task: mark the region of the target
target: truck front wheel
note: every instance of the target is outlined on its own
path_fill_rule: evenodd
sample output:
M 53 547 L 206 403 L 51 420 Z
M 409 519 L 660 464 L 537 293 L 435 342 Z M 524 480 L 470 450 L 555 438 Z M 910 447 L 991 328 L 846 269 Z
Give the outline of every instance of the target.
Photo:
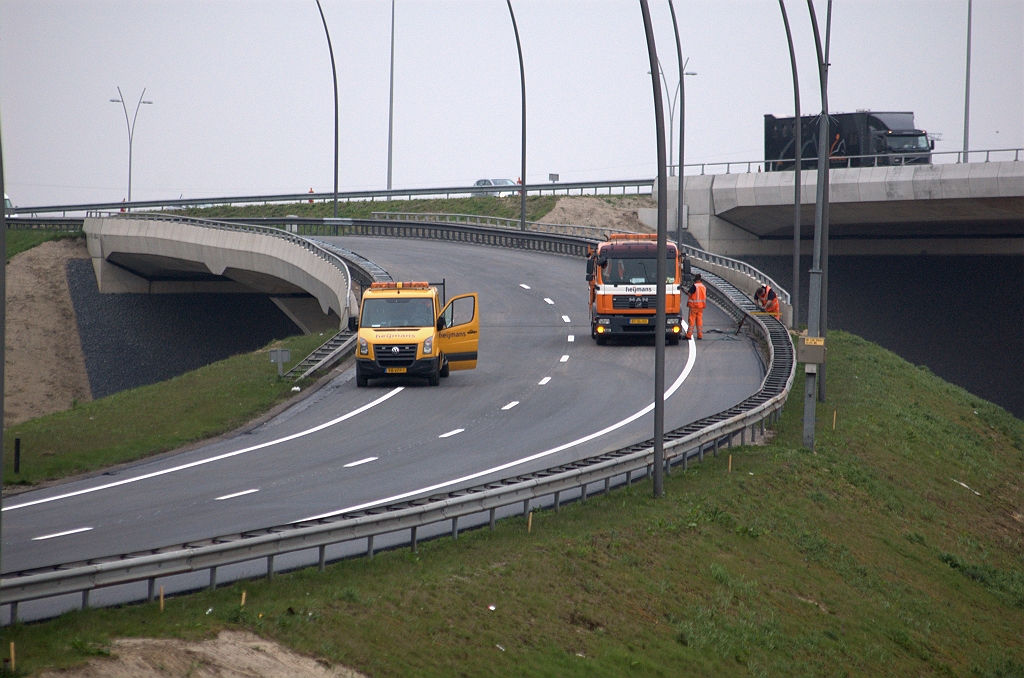
M 357 387 L 368 387 L 368 378 L 362 374 L 357 364 L 356 371 L 356 381 Z

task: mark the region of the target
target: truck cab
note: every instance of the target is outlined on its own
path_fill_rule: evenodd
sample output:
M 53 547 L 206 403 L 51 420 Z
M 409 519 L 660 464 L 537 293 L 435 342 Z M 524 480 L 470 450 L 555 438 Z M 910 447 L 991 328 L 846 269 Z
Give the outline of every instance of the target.
M 364 292 L 358 318 L 349 318 L 349 330 L 357 332 L 356 365 L 356 382 L 358 387 L 366 387 L 370 379 L 389 377 L 425 378 L 431 386 L 436 386 L 454 370 L 467 370 L 476 368 L 479 336 L 479 308 L 477 292 L 454 297 L 445 304 L 436 287 L 426 282 L 377 282 Z

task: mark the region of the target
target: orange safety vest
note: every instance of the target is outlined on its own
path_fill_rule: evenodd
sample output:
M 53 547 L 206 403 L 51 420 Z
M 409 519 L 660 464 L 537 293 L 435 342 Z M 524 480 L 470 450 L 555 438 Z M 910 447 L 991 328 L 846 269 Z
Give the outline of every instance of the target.
M 694 289 L 693 293 L 689 294 L 687 305 L 689 308 L 702 309 L 706 308 L 706 289 L 702 282 L 696 282 L 694 285 Z
M 770 286 L 765 285 L 765 292 L 763 298 L 763 306 L 765 311 L 772 314 L 780 313 L 780 309 L 779 300 L 777 296 L 774 298 L 769 299 L 769 295 L 772 290 Z

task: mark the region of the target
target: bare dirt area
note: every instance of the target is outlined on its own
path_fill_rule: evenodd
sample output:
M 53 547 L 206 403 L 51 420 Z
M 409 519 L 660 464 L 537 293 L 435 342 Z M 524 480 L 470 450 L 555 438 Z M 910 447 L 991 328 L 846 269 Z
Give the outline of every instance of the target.
M 84 402 L 92 399 L 66 274 L 67 262 L 72 259 L 88 258 L 85 241 L 80 238 L 46 242 L 14 257 L 7 266 L 5 391 L 4 427 L 30 419 L 70 408 L 75 401 Z
M 645 233 L 654 231 L 639 221 L 636 209 L 657 207 L 656 202 L 649 196 L 573 196 L 560 199 L 553 210 L 543 217 L 540 221 L 549 223 L 594 226 L 619 230 Z
M 364 678 L 365 675 L 341 666 L 328 666 L 314 659 L 292 652 L 275 643 L 246 632 L 222 631 L 217 638 L 199 642 L 190 642 L 172 639 L 115 639 L 110 648 L 110 657 L 92 659 L 84 666 L 78 669 L 46 671 L 36 674 L 40 678 L 203 678 Z

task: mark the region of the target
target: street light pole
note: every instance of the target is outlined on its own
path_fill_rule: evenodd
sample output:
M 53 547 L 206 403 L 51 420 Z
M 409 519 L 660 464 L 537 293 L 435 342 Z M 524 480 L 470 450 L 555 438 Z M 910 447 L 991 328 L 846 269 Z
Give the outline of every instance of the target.
M 655 113 L 658 174 L 658 215 L 656 267 L 657 289 L 655 337 L 654 443 L 653 448 L 653 493 L 656 498 L 664 495 L 663 481 L 664 465 L 664 407 L 666 300 L 665 291 L 667 242 L 667 183 L 665 129 L 661 84 L 658 76 L 659 66 L 652 23 L 647 0 L 639 0 L 644 23 L 651 71 Z
M 320 0 L 316 0 L 316 2 L 322 21 L 327 39 L 331 61 L 334 89 L 335 118 L 334 133 L 334 208 L 333 215 L 336 219 L 338 215 L 338 183 L 339 161 L 339 104 L 337 78 L 334 54 L 328 28 L 321 5 Z
M 395 36 L 395 0 L 392 0 L 391 25 L 390 77 L 389 82 L 389 114 L 388 137 L 387 187 L 389 192 L 392 188 L 392 152 L 393 130 L 393 104 L 394 82 L 394 58 Z M 387 200 L 391 200 L 390 193 Z
M 6 303 L 6 266 L 4 270 L 0 271 L 0 424 L 4 421 L 4 396 L 6 349 L 5 337 Z M 6 204 L 0 211 L 0 250 L 6 254 Z M 4 183 L 2 145 L 0 143 L 0 194 L 4 194 Z M 2 482 L 3 474 L 3 458 L 2 449 L 0 449 L 0 482 Z M 16 621 L 12 606 L 12 614 L 8 624 L 13 625 Z M 0 526 L 0 551 L 2 551 L 2 526 Z M 2 561 L 2 553 L 0 553 L 0 561 Z
M 964 120 L 963 149 L 963 163 L 968 162 L 969 121 L 970 83 L 971 38 L 972 0 L 968 0 L 967 37 L 966 66 L 965 95 Z
M 829 160 L 829 123 L 827 98 L 828 36 L 831 13 L 831 0 L 828 4 L 825 50 L 823 50 L 812 0 L 807 0 L 816 47 L 822 105 L 818 131 L 817 189 L 815 219 L 813 263 L 810 274 L 808 337 L 824 337 L 823 317 L 826 307 L 824 298 L 827 293 L 827 279 L 823 280 L 822 262 L 823 256 L 827 261 L 827 240 Z M 815 393 L 820 370 L 823 379 L 823 365 L 815 365 L 807 363 L 805 367 L 805 386 L 803 436 L 803 446 L 813 450 L 815 443 L 816 403 Z
M 134 129 L 139 109 L 143 104 L 152 104 L 152 101 L 144 101 L 145 87 L 143 90 L 133 116 L 129 122 L 128 114 L 124 98 L 118 86 L 119 99 L 110 99 L 110 102 L 117 103 L 121 103 L 124 111 L 128 133 L 129 147 L 128 180 L 128 187 L 127 202 L 131 203 L 132 199 L 131 195 L 132 179 L 132 154 Z
M 799 292 L 800 284 L 801 224 L 802 220 L 801 214 L 802 124 L 799 85 L 794 45 L 785 7 L 784 0 L 779 0 L 780 9 L 782 13 L 790 55 L 794 94 L 794 148 L 795 152 L 794 179 L 794 212 L 793 245 L 792 322 L 791 326 L 795 331 L 799 325 L 800 296 Z
M 685 69 L 689 59 L 683 60 L 678 26 L 673 1 L 669 0 L 669 6 L 673 23 L 679 72 L 679 107 L 680 117 L 679 134 L 678 177 L 676 223 L 677 243 L 681 243 L 683 226 L 684 190 L 684 143 L 685 121 L 685 89 L 684 76 L 689 75 L 696 75 L 696 73 L 687 73 Z M 670 126 L 671 124 L 671 108 L 670 110 Z
M 525 71 L 520 38 L 515 17 L 510 0 L 506 2 L 510 13 L 515 35 L 518 54 L 521 78 L 521 173 L 520 177 L 521 181 L 520 195 L 521 201 L 520 227 L 522 231 L 526 231 L 526 192 L 525 187 L 527 183 L 526 164 L 527 135 L 526 122 L 526 102 Z

